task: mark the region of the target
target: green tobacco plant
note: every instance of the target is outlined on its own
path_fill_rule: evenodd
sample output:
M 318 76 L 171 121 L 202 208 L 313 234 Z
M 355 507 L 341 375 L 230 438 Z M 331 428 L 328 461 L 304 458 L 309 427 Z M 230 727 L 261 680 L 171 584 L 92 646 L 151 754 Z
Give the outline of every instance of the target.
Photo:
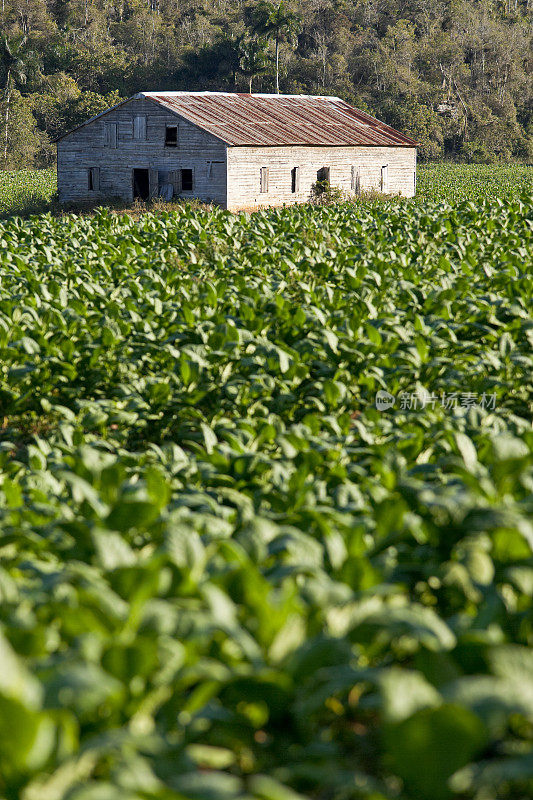
M 91 216 L 13 218 L 0 224 L 0 797 L 10 800 L 295 800 L 300 797 L 339 800 L 486 800 L 487 796 L 521 800 L 533 793 L 533 578 L 531 380 L 532 194 L 518 190 L 495 200 L 381 202 L 292 207 L 239 215 L 189 206 L 135 217 L 98 210 Z

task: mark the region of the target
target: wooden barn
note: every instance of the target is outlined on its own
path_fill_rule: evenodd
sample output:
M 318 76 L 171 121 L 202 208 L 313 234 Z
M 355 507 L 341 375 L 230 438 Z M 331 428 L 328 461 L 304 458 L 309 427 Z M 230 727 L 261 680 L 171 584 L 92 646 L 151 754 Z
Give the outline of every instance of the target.
M 416 142 L 336 97 L 275 95 L 214 92 L 142 92 L 120 103 L 66 134 L 58 140 L 58 190 L 61 203 L 120 198 L 130 202 L 135 198 L 171 197 L 196 198 L 233 210 L 258 208 L 308 200 L 316 180 L 328 180 L 331 186 L 355 193 L 370 189 L 413 197 L 416 187 Z

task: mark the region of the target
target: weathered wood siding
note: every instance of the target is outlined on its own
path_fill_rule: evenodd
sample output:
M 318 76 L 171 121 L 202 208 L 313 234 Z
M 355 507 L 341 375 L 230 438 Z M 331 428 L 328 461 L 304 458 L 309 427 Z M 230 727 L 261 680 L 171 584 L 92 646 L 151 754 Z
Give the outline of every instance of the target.
M 359 172 L 361 190 L 381 189 L 382 166 L 388 166 L 388 192 L 409 197 L 415 194 L 416 148 L 404 147 L 334 147 L 288 146 L 284 147 L 228 147 L 228 196 L 227 207 L 232 210 L 245 209 L 304 201 L 309 198 L 312 185 L 316 182 L 318 170 L 323 167 L 330 167 L 330 184 L 348 192 L 355 191 L 352 187 L 352 167 Z M 292 192 L 291 169 L 299 166 L 299 187 L 297 192 Z M 261 192 L 261 171 L 262 167 L 268 167 L 268 192 Z
M 59 198 L 62 203 L 108 199 L 116 196 L 130 202 L 133 197 L 133 168 L 151 169 L 151 191 L 157 191 L 157 170 L 169 171 L 175 175 L 175 188 L 179 190 L 179 169 L 193 169 L 193 191 L 179 192 L 182 196 L 196 197 L 204 201 L 226 205 L 226 145 L 215 137 L 185 120 L 174 115 L 146 99 L 133 99 L 94 121 L 72 132 L 58 142 L 58 184 Z M 146 139 L 134 139 L 134 118 L 138 115 L 146 115 Z M 167 125 L 178 125 L 178 147 L 165 147 L 165 130 Z M 117 148 L 106 144 L 106 126 L 110 123 L 117 123 Z M 88 170 L 95 167 L 99 168 L 99 188 L 89 191 Z

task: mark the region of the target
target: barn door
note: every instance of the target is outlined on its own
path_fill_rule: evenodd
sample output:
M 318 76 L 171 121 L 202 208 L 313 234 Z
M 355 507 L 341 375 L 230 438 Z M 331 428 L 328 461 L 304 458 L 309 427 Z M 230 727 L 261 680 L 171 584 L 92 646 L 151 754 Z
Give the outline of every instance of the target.
M 149 170 L 145 168 L 135 168 L 133 171 L 132 178 L 133 200 L 137 198 L 144 201 L 148 200 L 150 195 L 149 186 Z

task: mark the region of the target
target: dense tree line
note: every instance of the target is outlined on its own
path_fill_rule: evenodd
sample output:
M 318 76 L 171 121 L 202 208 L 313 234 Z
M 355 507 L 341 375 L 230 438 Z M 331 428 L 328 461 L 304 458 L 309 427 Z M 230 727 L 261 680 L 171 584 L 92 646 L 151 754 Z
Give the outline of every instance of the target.
M 54 157 L 53 139 L 64 131 L 124 97 L 141 90 L 218 90 L 336 94 L 419 139 L 423 158 L 451 157 L 479 161 L 498 159 L 533 159 L 533 0 L 284 0 L 249 2 L 242 0 L 0 0 L 2 168 L 51 163 Z

